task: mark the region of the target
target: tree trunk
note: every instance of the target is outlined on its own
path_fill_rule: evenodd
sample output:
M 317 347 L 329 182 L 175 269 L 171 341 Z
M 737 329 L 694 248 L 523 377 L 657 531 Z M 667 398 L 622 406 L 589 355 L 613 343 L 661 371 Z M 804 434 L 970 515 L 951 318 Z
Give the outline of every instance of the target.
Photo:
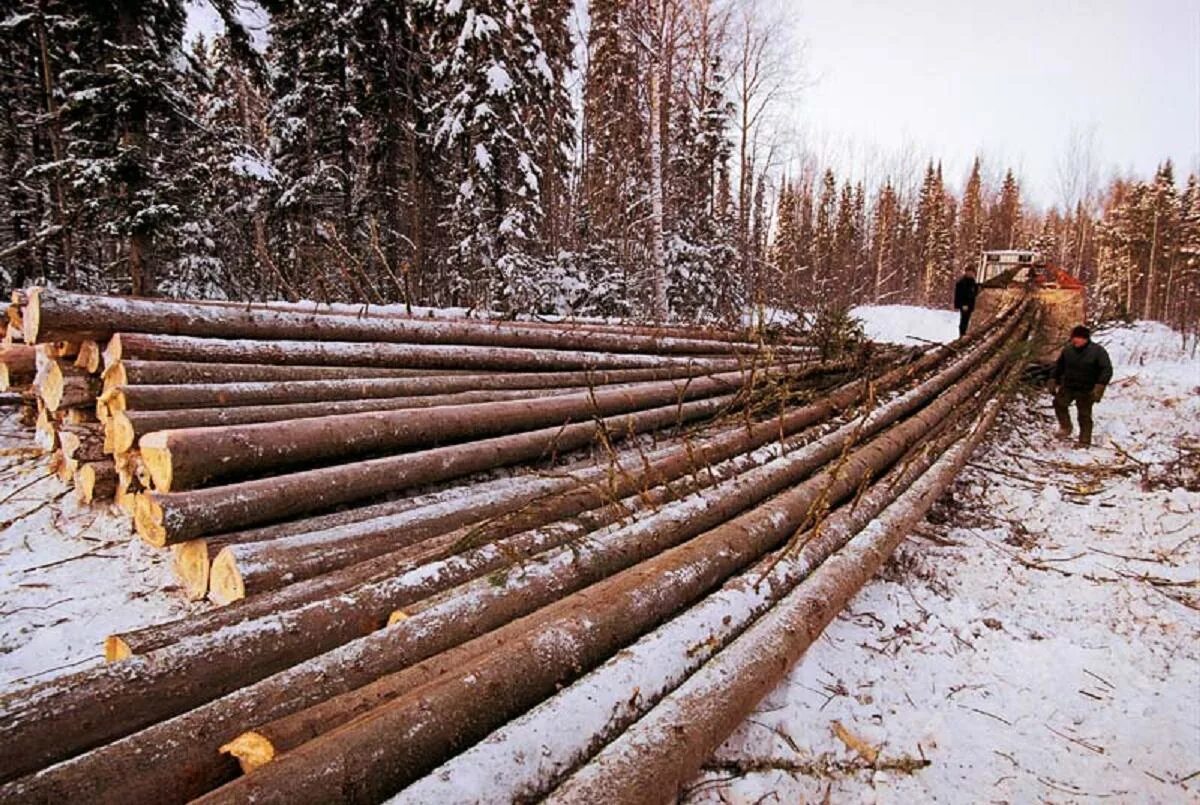
M 548 329 L 512 324 L 487 327 L 448 320 L 432 321 L 414 318 L 349 315 L 215 305 L 82 295 L 36 288 L 30 290 L 24 315 L 26 339 L 30 344 L 84 335 L 100 341 L 117 332 L 130 332 L 233 339 L 298 340 L 394 343 L 586 351 L 667 355 L 749 354 L 758 350 L 757 344 L 599 331 L 581 331 L 575 328 Z
M 769 495 L 764 483 L 770 476 L 788 490 L 769 503 L 736 516 L 751 498 L 728 504 L 725 496 L 689 517 L 671 518 L 699 536 L 685 543 L 670 527 L 636 534 L 635 546 L 587 545 L 558 565 L 546 561 L 501 588 L 477 586 L 469 598 L 464 591 L 423 611 L 388 628 L 386 632 L 418 636 L 452 631 L 468 607 L 475 614 L 471 629 L 495 628 L 547 605 L 557 614 L 502 645 L 438 680 L 392 700 L 291 752 L 205 797 L 200 802 L 375 802 L 384 798 L 567 684 L 583 670 L 595 666 L 644 632 L 669 617 L 786 540 L 810 521 L 815 507 L 850 497 L 864 480 L 880 473 L 982 386 L 1008 358 L 996 357 L 914 416 L 840 459 L 830 470 L 789 489 L 798 479 L 783 472 L 750 472 L 738 479 L 747 493 Z M 857 437 L 853 424 L 840 430 L 824 460 L 835 460 Z M 926 384 L 921 396 L 928 400 L 937 384 Z M 590 584 L 586 592 L 559 597 Z M 808 461 L 820 461 L 821 451 L 812 453 Z M 405 741 L 387 740 L 388 736 L 405 735 Z M 795 460 L 793 472 L 806 463 Z
M 114 410 L 133 410 L 142 411 L 193 408 L 214 408 L 375 399 L 428 395 L 442 396 L 481 390 L 559 390 L 565 387 L 590 387 L 620 384 L 696 378 L 700 374 L 686 366 L 672 368 L 582 372 L 476 374 L 426 377 L 308 380 L 232 383 L 201 383 L 122 386 L 109 390 L 109 397 L 120 396 L 111 406 Z M 825 364 L 802 370 L 808 374 L 823 371 L 844 371 L 848 364 Z
M 104 373 L 105 389 L 127 385 L 221 384 L 276 381 L 351 380 L 374 378 L 423 377 L 437 374 L 465 374 L 467 370 L 435 370 L 358 367 L 230 364 L 190 362 L 123 360 L 107 367 Z
M 181 428 L 220 427 L 371 412 L 411 409 L 426 409 L 450 405 L 458 405 L 548 397 L 578 392 L 578 387 L 557 390 L 474 391 L 455 394 L 337 401 L 279 405 L 139 411 L 111 410 L 106 425 L 110 430 L 110 452 L 119 453 L 133 448 L 142 435 L 156 431 Z
M 168 494 L 148 493 L 139 498 L 136 522 L 139 534 L 152 544 L 161 546 L 317 511 L 406 489 L 569 451 L 590 443 L 599 432 L 618 439 L 627 432 L 647 432 L 718 414 L 730 401 L 722 397 L 675 405 L 669 405 L 600 421 L 553 427 L 474 442 L 305 471 L 214 488 Z
M 751 362 L 752 358 L 663 357 L 650 355 L 568 351 L 501 347 L 426 345 L 388 343 L 210 339 L 181 336 L 124 333 L 113 335 L 105 351 L 106 366 L 127 359 L 292 365 L 359 366 L 378 368 L 439 369 L 451 368 L 508 372 L 626 369 L 660 369 L 666 367 L 689 367 L 694 371 L 730 371 Z
M 534 400 L 516 400 L 443 407 L 435 409 L 383 411 L 235 426 L 160 431 L 143 436 L 139 445 L 157 492 L 192 490 L 212 481 L 257 475 L 297 466 L 331 463 L 447 442 L 462 442 L 578 421 L 583 418 L 602 417 L 753 388 L 754 374 L 736 372 L 682 381 L 665 381 L 623 388 L 597 389 Z

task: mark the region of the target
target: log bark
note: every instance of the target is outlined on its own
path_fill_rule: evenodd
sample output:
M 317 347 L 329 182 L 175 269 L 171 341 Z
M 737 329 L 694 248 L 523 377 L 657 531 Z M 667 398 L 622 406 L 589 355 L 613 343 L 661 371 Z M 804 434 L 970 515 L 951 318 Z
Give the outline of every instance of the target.
M 462 442 L 578 421 L 583 418 L 601 417 L 752 388 L 759 377 L 753 373 L 733 372 L 713 376 L 586 391 L 535 400 L 518 400 L 443 407 L 426 411 L 398 410 L 236 426 L 161 431 L 141 437 L 140 448 L 158 492 L 193 490 L 214 480 L 247 477 L 303 465 L 326 464 L 448 442 Z
M 324 366 L 293 366 L 266 364 L 232 364 L 177 361 L 146 361 L 130 359 L 108 365 L 104 372 L 104 391 L 117 386 L 136 385 L 215 384 L 277 381 L 344 380 L 371 378 L 428 376 L 440 371 L 446 374 L 464 373 L 457 370 L 435 370 Z
M 271 478 L 181 493 L 148 493 L 139 497 L 136 521 L 139 535 L 151 543 L 160 546 L 280 520 L 406 489 L 569 451 L 590 443 L 601 432 L 611 437 L 667 428 L 718 414 L 732 401 L 726 398 L 712 398 L 674 406 L 665 406 L 593 423 L 581 423 L 492 438 L 471 443 L 470 447 L 452 446 L 304 471 Z
M 769 612 L 682 686 L 544 800 L 557 805 L 601 801 L 658 802 L 675 794 L 692 779 L 715 750 L 769 693 L 856 593 L 874 575 L 897 546 L 943 494 L 977 446 L 1001 407 L 995 400 L 971 435 L 947 452 L 866 531 L 825 562 Z
M 113 410 L 157 410 L 214 407 L 253 406 L 389 398 L 409 396 L 440 396 L 471 391 L 536 390 L 589 387 L 682 379 L 701 376 L 685 366 L 670 368 L 582 372 L 483 374 L 425 377 L 274 381 L 267 382 L 136 385 L 111 387 L 106 395 Z M 798 376 L 846 371 L 851 365 L 843 363 L 817 364 L 794 372 Z
M 394 805 L 420 805 L 427 802 L 450 803 L 535 801 L 549 794 L 564 776 L 580 766 L 704 664 L 887 507 L 965 433 L 958 425 L 957 412 L 866 491 L 806 532 L 793 536 L 786 547 L 768 555 L 694 606 L 625 649 L 596 670 L 403 790 L 393 799 Z M 375 706 L 458 668 L 479 654 L 465 651 L 476 645 L 492 651 L 496 638 L 517 624 L 510 625 L 377 683 L 255 729 L 249 741 L 234 740 L 235 749 L 249 744 L 259 750 L 253 761 L 266 761 Z M 394 681 L 433 662 L 441 668 L 389 693 L 381 688 L 386 680 Z M 349 698 L 372 688 L 384 695 L 359 702 Z M 328 726 L 306 720 L 308 716 L 329 718 Z M 568 718 L 574 727 L 568 735 L 559 727 Z M 336 716 L 329 711 L 341 700 L 346 706 Z
M 454 394 L 275 405 L 139 411 L 110 408 L 106 424 L 109 452 L 122 452 L 133 449 L 144 434 L 170 429 L 230 426 L 360 413 L 412 409 L 426 409 L 449 405 L 460 405 L 555 396 L 577 392 L 579 388 L 506 391 L 473 391 Z
M 431 684 L 392 700 L 304 745 L 200 800 L 204 802 L 356 802 L 379 801 L 555 691 L 583 670 L 594 666 L 656 624 L 691 603 L 786 540 L 811 517 L 815 507 L 850 497 L 863 480 L 882 471 L 984 384 L 1001 367 L 1004 357 L 993 359 L 912 417 L 845 456 L 826 472 L 725 523 L 726 516 L 702 526 L 702 535 L 682 544 L 677 539 L 640 556 L 624 554 L 597 579 L 580 571 L 590 558 L 576 556 L 556 566 L 546 562 L 500 590 L 477 590 L 469 605 L 476 618 L 473 628 L 495 628 L 547 604 L 560 615 L 552 623 L 540 618 L 537 627 Z M 443 599 L 386 630 L 398 634 L 411 630 L 415 642 L 435 623 L 451 630 L 448 615 L 460 616 L 468 601 L 461 595 Z M 645 551 L 647 540 L 661 538 L 657 532 L 640 535 L 637 546 Z M 550 602 L 589 583 L 587 591 Z M 761 490 L 761 479 L 746 480 L 746 485 Z M 386 736 L 405 735 L 405 741 L 387 741 Z M 564 580 L 585 575 L 573 584 Z M 549 597 L 540 601 L 539 589 Z
M 64 423 L 60 430 L 60 440 L 65 457 L 79 461 L 100 461 L 105 460 L 103 427 L 97 423 Z
M 217 338 L 241 338 L 275 340 L 308 339 L 327 341 L 511 347 L 673 355 L 754 353 L 759 349 L 758 344 L 568 329 L 550 329 L 512 324 L 501 327 L 468 326 L 451 320 L 433 321 L 417 319 L 218 306 L 159 300 L 90 296 L 40 288 L 30 289 L 24 315 L 24 331 L 29 344 L 59 339 L 87 337 L 102 340 L 121 331 Z
M 205 595 L 210 560 L 224 546 L 274 541 L 296 535 L 306 536 L 351 525 L 364 526 L 369 520 L 374 531 L 386 533 L 384 518 L 459 496 L 461 509 L 469 514 L 468 523 L 497 517 L 483 526 L 472 526 L 459 535 L 470 544 L 483 544 L 520 531 L 535 528 L 659 484 L 670 483 L 683 476 L 704 471 L 713 464 L 788 437 L 855 400 L 864 387 L 860 382 L 822 401 L 771 420 L 725 425 L 720 430 L 648 453 L 637 447 L 603 457 L 597 466 L 588 460 L 554 470 L 553 475 L 528 477 L 515 482 L 505 479 L 478 484 L 465 492 L 454 490 L 414 499 L 384 503 L 177 544 L 177 562 L 188 563 L 189 589 L 205 588 L 195 594 Z M 253 617 L 326 597 L 390 575 L 399 560 L 391 553 L 271 594 L 237 602 L 235 606 L 112 637 L 114 645 L 124 645 L 123 652 L 141 654 L 187 637 L 238 623 Z M 619 430 L 609 437 L 624 435 Z
M 695 371 L 731 371 L 751 362 L 753 356 L 714 358 L 572 351 L 515 347 L 455 346 L 394 343 L 278 340 L 239 340 L 131 333 L 113 334 L 104 353 L 106 367 L 126 359 L 319 366 L 361 366 L 382 368 L 433 369 L 470 369 L 480 371 L 569 371 L 648 368 L 661 368 L 665 366 L 690 366 Z
M 193 795 L 230 772 L 230 766 L 213 760 L 210 753 L 246 728 L 371 681 L 378 676 L 422 659 L 409 650 L 413 618 L 292 668 L 162 724 L 16 783 L 2 792 L 4 796 L 47 797 L 58 796 L 130 798 L 161 796 L 165 790 L 180 798 Z M 165 650 L 90 672 L 91 680 L 77 676 L 57 681 L 35 695 L 21 696 L 20 704 L 36 702 L 37 720 L 11 711 L 0 723 L 0 729 L 30 739 L 4 743 L 23 748 L 21 755 L 5 758 L 8 774 L 14 766 L 38 767 L 38 751 L 61 757 L 98 742 L 96 724 L 110 738 L 129 731 L 131 724 L 148 723 L 181 706 L 180 698 L 204 698 L 186 678 L 190 674 L 226 682 L 211 663 L 231 663 L 246 672 L 230 642 L 253 637 L 253 630 L 240 627 L 213 635 L 207 640 L 222 650 L 202 655 L 204 667 L 197 667 L 195 653 Z M 53 723 L 63 710 L 48 704 L 62 694 L 80 704 L 86 699 L 94 710 L 102 701 L 106 718 L 85 720 L 87 729 L 80 729 L 81 719 L 68 715 L 69 732 Z M 304 637 L 318 643 L 328 629 L 348 629 L 348 619 L 321 615 Z M 276 637 L 301 634 L 286 628 L 270 632 L 272 649 Z M 121 700 L 99 692 L 110 684 L 120 691 Z M 295 659 L 284 657 L 265 671 L 290 665 Z M 45 745 L 35 737 L 40 731 L 54 738 Z M 460 630 L 476 627 L 468 618 L 457 625 Z M 327 605 L 308 611 L 328 613 Z M 144 695 L 152 684 L 156 694 Z
M 32 383 L 36 370 L 36 349 L 31 346 L 13 344 L 0 347 L 0 391 L 7 391 L 11 388 L 24 386 Z
M 144 496 L 140 501 L 139 532 L 154 545 L 174 544 L 203 535 L 245 528 L 395 491 L 408 485 L 411 458 L 402 456 L 388 459 L 377 459 L 350 466 L 326 468 L 222 487 L 165 495 L 154 493 Z M 789 416 L 799 419 L 812 416 L 823 417 L 859 399 L 869 388 L 865 378 Z M 889 388 L 906 378 L 929 370 L 953 350 L 947 348 L 928 351 L 908 365 L 896 368 L 877 381 L 880 388 Z M 454 456 L 455 466 L 471 467 L 460 474 L 502 464 L 470 461 L 478 454 L 473 450 L 469 456 Z M 958 342 L 958 349 L 982 339 L 992 329 L 979 331 Z M 552 449 L 553 437 L 542 443 Z M 534 459 L 538 452 L 520 454 Z M 415 483 L 428 483 L 423 475 Z M 436 455 L 449 456 L 454 454 L 447 451 Z M 507 461 L 529 460 L 525 458 L 512 458 Z M 438 475 L 442 479 L 457 476 Z

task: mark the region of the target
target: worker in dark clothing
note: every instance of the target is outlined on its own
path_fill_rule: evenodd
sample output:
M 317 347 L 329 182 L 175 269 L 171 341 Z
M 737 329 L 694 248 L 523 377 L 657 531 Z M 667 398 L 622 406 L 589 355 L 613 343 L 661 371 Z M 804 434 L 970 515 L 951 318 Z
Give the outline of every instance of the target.
M 1102 399 L 1105 389 L 1111 380 L 1113 372 L 1111 361 L 1105 349 L 1091 340 L 1091 334 L 1087 327 L 1080 325 L 1072 329 L 1069 343 L 1061 351 L 1054 368 L 1051 389 L 1054 394 L 1054 408 L 1059 424 L 1058 437 L 1065 440 L 1071 436 L 1072 424 L 1069 412 L 1070 405 L 1074 403 L 1078 411 L 1079 431 L 1077 446 L 1090 447 L 1093 426 L 1092 411 L 1093 405 Z
M 978 287 L 975 277 L 975 272 L 974 268 L 968 268 L 956 283 L 954 293 L 954 304 L 960 313 L 959 338 L 966 335 L 970 319 L 974 309 L 977 295 Z

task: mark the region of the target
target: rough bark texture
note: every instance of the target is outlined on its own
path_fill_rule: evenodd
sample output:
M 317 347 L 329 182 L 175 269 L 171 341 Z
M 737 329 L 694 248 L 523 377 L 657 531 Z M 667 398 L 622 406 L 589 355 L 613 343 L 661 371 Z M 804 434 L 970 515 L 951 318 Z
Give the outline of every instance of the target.
M 386 368 L 433 369 L 447 368 L 497 371 L 551 371 L 656 368 L 667 366 L 690 366 L 695 371 L 731 371 L 750 361 L 750 357 L 711 358 L 572 351 L 509 347 L 420 345 L 398 343 L 266 340 L 239 340 L 131 333 L 113 334 L 105 350 L 105 366 L 128 359 L 320 366 L 361 366 Z
M 375 378 L 419 377 L 440 374 L 466 374 L 466 371 L 323 366 L 285 366 L 266 364 L 231 364 L 176 361 L 146 361 L 132 359 L 117 361 L 106 367 L 103 372 L 104 390 L 120 386 L 132 385 L 218 384 L 277 381 L 344 380 Z
M 111 452 L 123 452 L 136 446 L 141 436 L 156 431 L 185 428 L 202 428 L 251 424 L 360 413 L 412 409 L 425 409 L 448 405 L 460 405 L 555 396 L 581 391 L 576 388 L 506 391 L 475 391 L 456 394 L 274 405 L 140 411 L 119 409 L 109 411 L 106 426 L 110 431 L 107 437 Z
M 392 700 L 202 799 L 206 802 L 374 802 L 384 798 L 535 703 L 718 584 L 791 536 L 822 502 L 832 504 L 853 494 L 863 480 L 884 470 L 995 373 L 1003 360 L 997 357 L 919 413 L 844 457 L 829 471 L 732 520 L 724 512 L 706 534 L 603 581 L 593 578 L 591 588 L 550 604 L 560 615 L 433 683 Z M 505 610 L 505 604 L 519 604 L 499 623 L 492 621 L 492 607 L 472 607 L 480 621 L 487 617 L 492 628 L 531 611 L 532 585 L 522 580 L 493 595 L 493 608 Z M 429 634 L 427 619 L 420 613 L 388 630 Z M 578 574 L 582 563 L 578 559 L 560 568 L 562 574 Z M 647 557 L 627 557 L 625 567 Z M 404 741 L 387 740 L 394 735 L 405 735 Z M 552 601 L 564 591 L 557 585 Z
M 823 564 L 780 603 L 698 673 L 545 800 L 555 804 L 605 802 L 657 803 L 669 799 L 699 772 L 701 765 L 794 665 L 848 601 L 866 583 L 948 487 L 981 440 L 1001 406 L 995 401 L 970 435 L 948 452 L 886 511 L 871 531 L 862 534 Z
M 718 414 L 732 401 L 727 398 L 712 398 L 605 419 L 600 423 L 580 423 L 491 438 L 471 443 L 469 448 L 453 446 L 420 451 L 189 492 L 162 494 L 149 492 L 139 498 L 138 533 L 154 545 L 172 544 L 201 536 L 232 531 L 374 497 L 524 461 L 531 461 L 585 446 L 602 432 L 611 438 L 675 426 Z
M 753 373 L 736 372 L 693 379 L 656 382 L 625 387 L 593 389 L 549 398 L 449 406 L 428 410 L 395 410 L 236 426 L 160 431 L 141 438 L 140 449 L 149 467 L 156 491 L 189 490 L 218 479 L 260 475 L 290 467 L 342 461 L 449 442 L 462 442 L 623 413 L 747 389 L 759 378 Z
M 120 394 L 124 401 L 113 406 L 119 410 L 156 410 L 213 407 L 270 405 L 452 394 L 480 390 L 529 390 L 600 386 L 687 378 L 695 374 L 686 366 L 670 368 L 584 372 L 484 374 L 397 378 L 362 378 L 315 380 L 290 379 L 282 383 L 278 380 L 258 382 L 166 384 L 121 386 L 110 389 L 109 394 Z M 819 364 L 804 371 L 804 375 L 847 370 L 849 364 Z
M 550 329 L 512 324 L 499 327 L 484 327 L 447 320 L 433 321 L 392 317 L 342 315 L 334 313 L 306 313 L 292 310 L 256 309 L 153 300 L 91 296 L 32 288 L 24 315 L 26 339 L 31 343 L 84 336 L 100 340 L 120 331 L 222 338 L 301 339 L 442 345 L 465 345 L 644 353 L 657 355 L 756 352 L 757 344 L 572 329 Z

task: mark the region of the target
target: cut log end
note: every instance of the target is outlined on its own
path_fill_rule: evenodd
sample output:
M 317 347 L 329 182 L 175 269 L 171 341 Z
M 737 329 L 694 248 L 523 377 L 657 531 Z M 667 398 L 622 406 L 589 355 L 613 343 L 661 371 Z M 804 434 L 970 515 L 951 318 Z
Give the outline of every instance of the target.
M 140 452 L 155 490 L 161 492 L 171 492 L 172 480 L 171 454 L 167 442 L 168 432 L 163 431 L 146 434 L 140 440 Z
M 74 365 L 90 374 L 94 374 L 100 369 L 102 358 L 98 342 L 88 339 L 80 343 L 78 355 L 76 357 Z
M 167 539 L 162 507 L 154 501 L 150 494 L 141 494 L 136 496 L 134 504 L 134 521 L 137 532 L 142 539 L 156 547 L 166 547 Z
M 230 742 L 220 747 L 221 752 L 234 756 L 238 761 L 244 773 L 248 774 L 272 761 L 276 755 L 275 748 L 268 738 L 254 731 L 250 731 L 240 735 Z
M 245 598 L 245 585 L 240 572 L 237 567 L 237 561 L 233 552 L 228 547 L 221 550 L 212 561 L 209 573 L 209 587 L 208 598 L 219 605 L 227 605 L 235 601 Z
M 401 622 L 408 620 L 410 616 L 402 610 L 395 610 L 388 616 L 387 625 L 389 627 Z
M 5 392 L 9 390 L 11 386 L 10 372 L 6 363 L 0 363 L 0 392 Z
M 26 293 L 26 301 L 22 313 L 22 326 L 28 344 L 37 344 L 37 339 L 40 328 L 40 296 L 42 291 L 41 287 L 33 287 Z
M 106 662 L 112 663 L 128 658 L 132 655 L 132 651 L 126 642 L 119 635 L 110 635 L 105 640 L 104 650 Z
M 135 439 L 135 432 L 132 422 L 122 411 L 114 411 L 105 426 L 105 451 L 114 454 L 126 453 L 133 448 Z
M 120 334 L 113 334 L 110 338 L 103 352 L 103 362 L 106 369 L 120 364 L 123 350 L 121 336 Z
M 172 565 L 174 573 L 180 582 L 188 599 L 193 601 L 202 599 L 207 595 L 209 587 L 210 565 L 207 542 L 203 538 L 182 543 L 174 546 Z
M 121 387 L 127 384 L 128 374 L 123 362 L 118 362 L 108 365 L 102 374 L 102 392 L 106 393 L 113 389 Z
M 44 402 L 48 410 L 52 412 L 57 411 L 62 402 L 64 390 L 64 379 L 62 371 L 57 361 L 52 361 L 47 364 L 46 371 L 40 391 Z

